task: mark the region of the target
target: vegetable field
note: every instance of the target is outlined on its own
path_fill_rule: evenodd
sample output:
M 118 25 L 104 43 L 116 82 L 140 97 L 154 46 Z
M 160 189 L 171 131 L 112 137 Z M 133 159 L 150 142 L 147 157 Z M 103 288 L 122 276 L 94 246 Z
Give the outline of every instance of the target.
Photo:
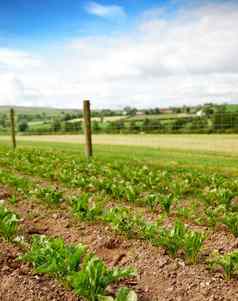
M 2 280 L 0 284 L 0 300 L 66 300 L 113 301 L 226 300 L 238 300 L 237 276 L 238 272 L 238 187 L 237 168 L 233 166 L 232 173 L 227 172 L 226 157 L 219 168 L 212 168 L 214 158 L 208 156 L 204 163 L 200 165 L 196 156 L 196 164 L 186 164 L 185 159 L 176 163 L 148 160 L 137 157 L 131 158 L 125 154 L 117 157 L 112 155 L 107 157 L 99 156 L 92 160 L 86 161 L 81 151 L 64 147 L 36 146 L 23 145 L 13 152 L 9 146 L 1 144 L 0 150 L 0 275 Z M 237 162 L 234 156 L 230 165 Z

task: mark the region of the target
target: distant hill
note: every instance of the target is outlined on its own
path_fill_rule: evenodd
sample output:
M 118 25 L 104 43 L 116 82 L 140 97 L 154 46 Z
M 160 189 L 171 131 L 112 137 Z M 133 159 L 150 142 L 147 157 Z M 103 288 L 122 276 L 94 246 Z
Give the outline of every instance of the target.
M 28 115 L 44 114 L 47 116 L 52 116 L 57 115 L 62 112 L 69 113 L 78 113 L 82 111 L 78 109 L 69 109 L 45 107 L 29 107 L 19 106 L 15 106 L 14 108 L 16 112 L 16 113 Z M 8 113 L 11 107 L 9 106 L 0 106 L 0 113 Z

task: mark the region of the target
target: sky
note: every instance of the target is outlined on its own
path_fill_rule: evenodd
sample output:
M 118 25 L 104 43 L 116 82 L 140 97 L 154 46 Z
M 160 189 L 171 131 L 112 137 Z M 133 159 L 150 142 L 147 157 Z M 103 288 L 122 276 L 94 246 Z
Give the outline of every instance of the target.
M 119 109 L 128 106 L 141 108 L 195 105 L 210 102 L 221 103 L 225 102 L 238 103 L 238 1 L 220 0 L 156 0 L 132 0 L 124 1 L 101 0 L 95 1 L 81 0 L 45 0 L 41 1 L 25 0 L 0 0 L 0 105 L 47 106 L 65 108 L 81 108 L 83 99 L 90 99 L 94 108 L 98 109 L 105 108 Z

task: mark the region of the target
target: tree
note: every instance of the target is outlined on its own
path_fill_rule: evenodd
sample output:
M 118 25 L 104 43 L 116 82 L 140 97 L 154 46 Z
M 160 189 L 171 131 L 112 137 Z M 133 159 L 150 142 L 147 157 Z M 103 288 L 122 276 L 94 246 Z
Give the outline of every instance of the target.
M 138 109 L 134 108 L 128 106 L 124 108 L 124 112 L 125 111 L 127 115 L 132 116 L 136 115 L 137 110 Z
M 100 126 L 98 121 L 97 120 L 93 120 L 92 125 L 92 131 L 95 133 L 99 131 L 100 130 Z
M 28 122 L 25 120 L 23 120 L 19 123 L 18 128 L 20 132 L 26 132 L 29 128 Z
M 55 132 L 59 131 L 61 128 L 61 123 L 59 119 L 55 118 L 54 120 L 53 118 L 52 126 L 52 130 Z

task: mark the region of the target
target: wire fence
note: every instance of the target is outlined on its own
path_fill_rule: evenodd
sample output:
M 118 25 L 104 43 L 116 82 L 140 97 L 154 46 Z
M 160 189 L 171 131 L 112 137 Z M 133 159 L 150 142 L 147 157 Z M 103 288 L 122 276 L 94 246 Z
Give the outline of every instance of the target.
M 214 112 L 216 113 L 199 116 L 196 114 L 172 114 L 168 115 L 164 114 L 160 114 L 148 115 L 144 114 L 129 116 L 106 116 L 94 117 L 92 114 L 92 133 L 96 134 L 177 134 L 182 133 L 188 134 L 201 133 L 207 134 L 214 133 L 238 133 L 238 112 Z M 64 116 L 41 118 L 39 116 L 38 120 L 31 120 L 31 117 L 20 114 L 19 115 L 16 109 L 16 130 L 18 134 L 23 135 L 79 134 L 83 134 L 84 125 L 82 116 L 74 115 L 78 118 L 69 119 Z M 5 135 L 10 133 L 10 114 L 1 115 L 0 111 L 0 134 Z

